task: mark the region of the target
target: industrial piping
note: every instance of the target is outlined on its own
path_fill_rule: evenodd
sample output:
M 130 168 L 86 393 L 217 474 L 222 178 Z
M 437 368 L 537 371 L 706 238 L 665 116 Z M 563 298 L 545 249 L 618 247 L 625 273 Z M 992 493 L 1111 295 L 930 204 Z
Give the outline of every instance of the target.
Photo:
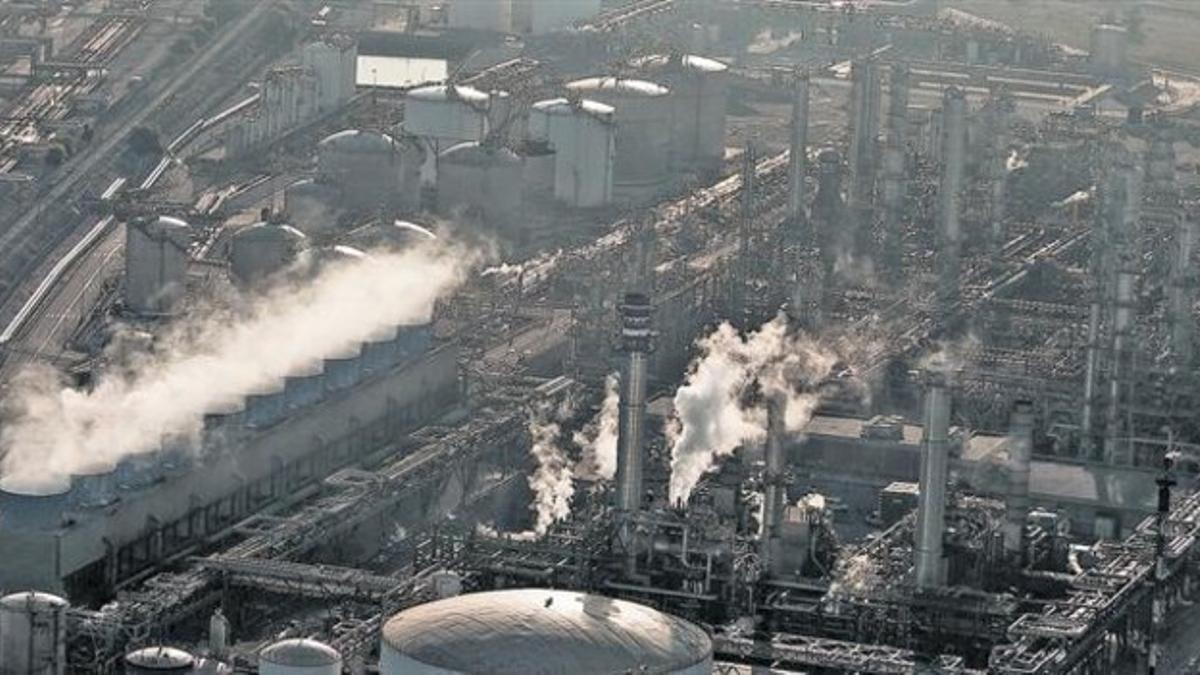
M 938 587 L 945 582 L 943 551 L 944 521 L 949 459 L 949 426 L 950 402 L 945 373 L 927 372 L 922 416 L 923 436 L 920 473 L 918 511 L 914 547 L 914 567 L 915 581 L 918 588 L 927 589 Z
M 1024 549 L 1024 532 L 1030 506 L 1029 488 L 1034 424 L 1032 403 L 1028 401 L 1019 401 L 1014 405 L 1008 448 L 1009 461 L 1008 470 L 1008 493 L 1006 503 L 1006 522 L 1004 532 L 1005 551 L 1012 556 L 1020 555 Z

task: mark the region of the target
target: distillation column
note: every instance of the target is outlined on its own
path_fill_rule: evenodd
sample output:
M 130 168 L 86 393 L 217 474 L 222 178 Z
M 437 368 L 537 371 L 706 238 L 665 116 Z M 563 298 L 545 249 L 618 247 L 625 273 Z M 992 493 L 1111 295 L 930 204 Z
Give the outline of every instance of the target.
M 732 301 L 734 325 L 743 330 L 747 327 L 747 315 L 746 292 L 750 274 L 750 255 L 757 159 L 754 144 L 747 143 L 744 151 L 742 173 L 741 208 L 738 235 L 739 250 L 737 259 Z
M 1004 92 L 994 96 L 992 103 L 991 156 L 989 160 L 988 176 L 989 184 L 990 248 L 994 255 L 998 256 L 1004 244 L 1004 226 L 1007 215 L 1008 163 L 1011 139 L 1011 114 L 1014 109 L 1014 103 L 1011 97 Z
M 818 153 L 818 187 L 814 200 L 812 218 L 814 237 L 818 244 L 820 259 L 820 273 L 814 288 L 809 293 L 815 298 L 810 315 L 811 327 L 819 327 L 831 311 L 835 281 L 834 276 L 838 257 L 846 245 L 845 208 L 841 192 L 841 157 L 835 149 L 827 148 Z
M 848 198 L 849 205 L 855 209 L 870 207 L 874 188 L 876 144 L 878 134 L 880 87 L 877 64 L 870 60 L 853 60 L 851 74 L 852 86 L 851 95 L 849 169 L 851 183 Z
M 1030 507 L 1029 487 L 1034 425 L 1032 402 L 1018 400 L 1013 409 L 1008 446 L 1008 489 L 1006 499 L 1006 521 L 1004 531 L 1004 539 L 1005 551 L 1011 556 L 1020 556 L 1024 550 L 1024 530 Z
M 784 422 L 786 415 L 786 398 L 776 393 L 767 397 L 767 431 L 765 460 L 763 522 L 760 543 L 760 553 L 763 569 L 772 574 L 778 573 L 776 569 L 779 564 L 780 535 L 779 531 L 785 502 L 785 475 L 786 461 L 784 443 Z
M 943 553 L 943 542 L 949 459 L 949 430 L 950 400 L 945 373 L 927 372 L 922 417 L 923 432 L 917 522 L 914 546 L 914 570 L 917 587 L 927 589 L 942 585 L 945 580 Z
M 952 87 L 945 92 L 943 108 L 943 175 L 939 193 L 937 271 L 937 295 L 939 324 L 942 329 L 948 328 L 950 314 L 958 302 L 960 294 L 961 257 L 962 251 L 961 208 L 966 148 L 966 99 L 962 90 Z
M 799 235 L 796 239 L 800 240 L 809 233 L 801 232 L 805 225 L 805 178 L 807 167 L 807 141 L 808 129 L 810 76 L 806 70 L 798 69 L 794 75 L 788 177 L 789 182 L 787 215 L 793 231 Z
M 1123 426 L 1121 415 L 1127 409 L 1133 377 L 1132 366 L 1134 348 L 1133 323 L 1136 306 L 1136 289 L 1138 270 L 1137 233 L 1140 221 L 1142 190 L 1142 174 L 1137 166 L 1124 158 L 1111 174 L 1105 204 L 1110 231 L 1109 239 L 1113 253 L 1113 276 L 1110 314 L 1112 318 L 1111 352 L 1113 359 L 1109 380 L 1105 434 L 1105 458 L 1108 463 L 1118 465 L 1133 464 L 1132 445 L 1122 432 Z
M 907 194 L 907 176 L 906 171 L 908 112 L 910 94 L 909 73 L 907 65 L 897 64 L 891 67 L 886 137 L 882 159 L 881 198 L 883 210 L 883 244 L 882 257 L 885 271 L 892 284 L 900 283 L 902 275 L 904 211 Z
M 620 308 L 622 320 L 621 347 L 625 357 L 621 374 L 616 485 L 616 508 L 624 517 L 640 511 L 643 492 L 643 471 L 644 425 L 649 357 L 653 335 L 651 321 L 653 309 L 646 295 L 639 293 L 627 293 Z
M 1192 361 L 1195 325 L 1191 309 L 1194 303 L 1194 275 L 1191 269 L 1191 259 L 1195 241 L 1194 224 L 1181 206 L 1176 171 L 1177 158 L 1170 129 L 1164 127 L 1156 130 L 1148 149 L 1146 176 L 1147 220 L 1153 218 L 1162 228 L 1169 229 L 1172 237 L 1168 252 L 1169 264 L 1165 290 L 1167 301 L 1166 307 L 1171 353 L 1175 364 L 1186 368 Z

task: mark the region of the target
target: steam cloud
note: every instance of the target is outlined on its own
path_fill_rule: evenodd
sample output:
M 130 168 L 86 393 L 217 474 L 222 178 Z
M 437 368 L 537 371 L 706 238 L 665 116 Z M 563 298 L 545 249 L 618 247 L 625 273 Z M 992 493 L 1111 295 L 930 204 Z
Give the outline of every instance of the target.
M 618 375 L 614 373 L 606 377 L 604 398 L 598 416 L 584 428 L 573 435 L 573 442 L 583 450 L 580 460 L 576 465 L 575 472 L 582 478 L 609 480 L 614 478 L 617 467 L 617 450 L 619 415 L 619 392 L 620 380 Z
M 799 334 L 789 333 L 786 318 L 780 315 L 743 339 L 727 322 L 699 342 L 700 355 L 693 363 L 685 384 L 678 389 L 674 398 L 675 416 L 668 425 L 667 434 L 671 447 L 671 473 L 668 498 L 673 505 L 686 501 L 700 479 L 720 457 L 730 455 L 743 444 L 763 442 L 768 421 L 763 399 L 751 396 L 756 385 L 764 396 L 783 396 L 787 402 L 784 428 L 792 432 L 800 431 L 807 424 L 821 397 L 819 384 L 830 372 L 837 360 L 832 351 Z
M 436 299 L 462 281 L 475 255 L 449 244 L 430 243 L 399 253 L 385 253 L 323 266 L 315 278 L 277 287 L 234 312 L 184 318 L 158 349 L 124 370 L 106 373 L 90 392 L 69 388 L 48 374 L 26 374 L 5 403 L 12 420 L 0 434 L 0 447 L 4 452 L 0 471 L 7 479 L 28 488 L 61 486 L 71 473 L 89 467 L 111 465 L 125 457 L 157 450 L 164 436 L 185 436 L 197 441 L 204 413 L 234 401 L 322 358 L 357 345 L 390 326 L 429 319 Z
M 558 421 L 570 415 L 570 401 L 565 401 L 556 411 L 554 406 L 546 404 L 535 407 L 532 412 L 528 427 L 532 443 L 531 452 L 537 463 L 535 471 L 528 479 L 528 483 L 534 494 L 534 500 L 531 506 L 535 513 L 534 532 L 539 538 L 547 532 L 551 525 L 570 514 L 570 502 L 574 495 L 574 485 L 572 479 L 572 464 L 560 444 L 561 428 Z

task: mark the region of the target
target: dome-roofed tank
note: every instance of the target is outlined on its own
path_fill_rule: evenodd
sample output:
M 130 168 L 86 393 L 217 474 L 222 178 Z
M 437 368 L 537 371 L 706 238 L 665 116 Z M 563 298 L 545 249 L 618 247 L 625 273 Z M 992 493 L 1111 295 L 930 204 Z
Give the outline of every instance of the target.
M 185 292 L 190 228 L 186 222 L 175 218 L 161 216 L 153 218 L 138 218 L 126 223 L 124 297 L 128 309 L 140 314 L 168 314 Z
M 407 132 L 420 137 L 435 139 L 437 148 L 444 148 L 462 141 L 482 141 L 488 131 L 489 94 L 465 85 L 447 85 L 443 84 L 416 88 L 407 93 L 405 100 L 405 114 L 404 127 Z
M 338 652 L 331 647 L 313 639 L 290 639 L 275 643 L 263 650 L 259 656 L 259 675 L 340 675 L 342 668 L 342 659 Z
M 303 232 L 287 224 L 259 222 L 239 230 L 232 238 L 230 254 L 231 272 L 236 282 L 243 286 L 250 286 L 260 282 L 283 270 L 295 261 L 296 257 L 307 245 L 307 237 Z
M 671 151 L 672 162 L 677 168 L 710 171 L 718 170 L 724 157 L 725 141 L 728 67 L 722 62 L 700 56 L 674 53 L 667 55 L 653 55 L 642 58 L 635 63 L 641 70 L 669 87 L 674 104 Z
M 56 675 L 66 672 L 65 643 L 67 601 L 55 595 L 37 592 L 20 592 L 0 598 L 0 672 L 7 674 Z
M 613 107 L 596 101 L 581 99 L 558 98 L 535 103 L 530 110 L 530 137 L 547 142 L 554 152 L 554 194 L 556 199 L 570 206 L 582 208 L 605 206 L 611 201 L 612 195 L 615 149 L 614 142 L 616 131 Z
M 583 98 L 595 100 L 614 107 L 616 121 L 614 187 L 620 193 L 634 197 L 654 194 L 669 178 L 668 170 L 672 132 L 672 100 L 666 87 L 643 80 L 612 77 L 591 77 L 572 82 L 567 85 L 569 90 Z
M 196 663 L 195 657 L 191 654 L 180 649 L 162 646 L 144 648 L 131 652 L 125 656 L 126 675 L 152 675 L 158 673 L 191 673 Z
M 347 233 L 343 240 L 354 247 L 363 250 L 387 249 L 400 250 L 436 240 L 437 236 L 433 231 L 421 225 L 403 220 L 376 222 L 365 225 Z
M 478 673 L 497 675 L 540 673 L 570 673 L 574 675 L 625 673 L 681 673 L 689 675 L 710 675 L 712 667 L 712 642 L 705 632 L 691 623 L 639 604 L 571 591 L 521 589 L 469 594 L 413 607 L 392 617 L 383 627 L 380 670 L 383 675 Z
M 523 170 L 520 158 L 510 149 L 471 142 L 466 142 L 452 147 L 440 155 L 438 174 L 438 200 L 440 211 L 451 213 L 462 208 L 478 213 L 488 222 L 506 221 L 516 216 L 521 206 Z
M 284 191 L 284 211 L 288 219 L 295 227 L 310 237 L 333 231 L 337 225 L 339 211 L 337 207 L 340 197 L 339 190 L 332 185 L 319 182 L 312 179 L 302 179 L 288 186 Z
M 349 129 L 328 136 L 318 144 L 318 181 L 336 186 L 340 190 L 343 207 L 359 211 L 371 211 L 385 206 L 411 210 L 419 206 L 420 169 L 425 157 L 425 151 L 415 139 L 408 137 L 396 138 L 376 131 Z

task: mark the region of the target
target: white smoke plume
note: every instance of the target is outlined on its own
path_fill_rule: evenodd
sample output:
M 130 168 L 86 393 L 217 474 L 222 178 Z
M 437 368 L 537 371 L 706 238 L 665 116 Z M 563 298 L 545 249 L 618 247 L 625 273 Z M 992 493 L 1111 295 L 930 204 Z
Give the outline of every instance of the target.
M 528 477 L 528 483 L 534 494 L 534 501 L 530 508 L 535 512 L 534 531 L 538 537 L 544 536 L 552 524 L 561 520 L 570 514 L 570 507 L 574 492 L 572 464 L 560 443 L 561 429 L 559 421 L 570 415 L 570 401 L 565 401 L 556 409 L 554 405 L 546 404 L 535 406 L 532 410 L 528 426 L 532 444 L 531 452 L 537 463 L 534 473 Z
M 175 331 L 159 340 L 156 350 L 124 370 L 104 373 L 90 392 L 67 387 L 53 377 L 25 375 L 4 402 L 9 422 L 0 434 L 3 457 L 0 471 L 7 479 L 30 487 L 62 485 L 70 473 L 89 466 L 113 464 L 124 457 L 156 450 L 165 435 L 198 438 L 203 414 L 271 384 L 317 360 L 355 346 L 390 326 L 429 319 L 436 299 L 461 282 L 476 255 L 448 243 L 431 243 L 402 252 L 381 254 L 324 265 L 316 277 L 281 285 L 233 310 L 181 318 Z
M 785 427 L 790 433 L 803 430 L 821 398 L 820 384 L 837 362 L 836 354 L 802 335 L 788 330 L 786 317 L 780 315 L 743 339 L 727 322 L 698 342 L 700 354 L 693 363 L 685 384 L 678 389 L 674 398 L 674 418 L 668 423 L 667 434 L 671 447 L 671 475 L 668 496 L 671 504 L 685 502 L 700 479 L 720 457 L 730 455 L 743 444 L 763 442 L 766 432 L 766 411 L 762 401 L 765 396 L 783 396 L 787 400 Z M 755 386 L 763 396 L 753 396 Z
M 617 450 L 619 415 L 620 379 L 618 374 L 612 373 L 605 379 L 605 393 L 601 408 L 595 419 L 583 429 L 575 432 L 572 441 L 582 449 L 582 455 L 575 468 L 576 474 L 582 478 L 605 480 L 611 480 L 615 475 L 617 467 Z

